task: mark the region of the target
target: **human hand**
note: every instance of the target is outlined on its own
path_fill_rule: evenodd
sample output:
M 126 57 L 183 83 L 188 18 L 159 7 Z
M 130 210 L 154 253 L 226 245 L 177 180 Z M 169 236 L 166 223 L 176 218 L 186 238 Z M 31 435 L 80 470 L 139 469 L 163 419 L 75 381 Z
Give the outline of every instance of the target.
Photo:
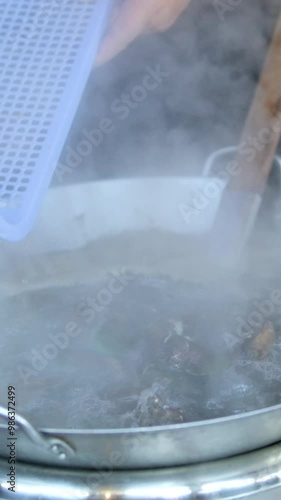
M 185 7 L 189 4 L 190 0 L 120 0 L 113 14 L 110 25 L 108 34 L 103 41 L 98 55 L 96 61 L 96 65 L 103 64 L 112 58 L 124 49 L 136 38 L 142 33 L 153 31 L 163 31 L 169 28 L 176 20 L 179 15 L 184 11 Z

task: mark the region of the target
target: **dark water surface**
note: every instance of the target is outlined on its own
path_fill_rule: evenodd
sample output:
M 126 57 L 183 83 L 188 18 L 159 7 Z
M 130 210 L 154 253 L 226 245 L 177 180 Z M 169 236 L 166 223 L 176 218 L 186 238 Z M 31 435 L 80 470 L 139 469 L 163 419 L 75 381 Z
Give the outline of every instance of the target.
M 160 276 L 152 278 L 131 274 L 129 281 L 111 283 L 112 277 L 96 284 L 73 287 L 57 287 L 23 293 L 1 302 L 0 317 L 2 327 L 1 344 L 1 386 L 13 384 L 17 390 L 17 410 L 37 426 L 76 428 L 109 428 L 145 426 L 196 421 L 245 412 L 281 403 L 281 322 L 280 307 L 273 306 L 270 317 L 261 317 L 262 324 L 271 319 L 275 329 L 275 337 L 263 343 L 261 351 L 254 351 L 252 341 L 241 337 L 240 318 L 247 320 L 250 313 L 256 310 L 251 300 L 259 296 L 248 292 L 238 293 L 212 285 L 193 284 Z M 248 324 L 252 340 L 263 329 L 258 326 L 252 330 Z M 265 300 L 264 292 L 259 300 Z

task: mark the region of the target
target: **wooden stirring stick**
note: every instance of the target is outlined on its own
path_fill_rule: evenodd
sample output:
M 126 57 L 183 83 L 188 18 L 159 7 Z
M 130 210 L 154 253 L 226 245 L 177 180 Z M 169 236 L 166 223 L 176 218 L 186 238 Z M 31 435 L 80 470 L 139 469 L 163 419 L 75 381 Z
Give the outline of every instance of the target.
M 244 246 L 252 229 L 262 200 L 262 196 L 271 170 L 272 164 L 279 141 L 281 132 L 281 16 L 280 14 L 268 52 L 259 83 L 257 87 L 243 131 L 236 157 L 236 162 L 235 174 L 231 175 L 229 183 L 223 194 L 217 218 L 215 222 L 212 241 L 219 257 L 225 256 L 228 262 L 232 262 L 236 260 Z
M 281 134 L 281 15 L 280 15 L 266 59 L 259 83 L 256 90 L 246 121 L 239 146 L 239 150 L 236 159 L 240 168 L 240 173 L 236 176 L 232 176 L 230 180 L 229 189 L 238 189 L 255 191 L 261 193 L 264 191 Z M 247 147 L 253 149 L 254 153 L 246 155 L 245 152 Z

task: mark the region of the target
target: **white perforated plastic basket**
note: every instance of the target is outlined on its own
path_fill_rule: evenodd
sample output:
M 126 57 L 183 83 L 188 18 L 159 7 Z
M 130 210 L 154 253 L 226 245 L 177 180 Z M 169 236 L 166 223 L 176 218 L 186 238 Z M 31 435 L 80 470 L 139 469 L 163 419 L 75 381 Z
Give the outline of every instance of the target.
M 92 68 L 108 14 L 111 0 L 18 0 L 0 0 L 0 127 L 0 237 L 11 241 L 23 238 L 31 228 L 39 208 L 43 196 L 50 182 L 88 78 Z

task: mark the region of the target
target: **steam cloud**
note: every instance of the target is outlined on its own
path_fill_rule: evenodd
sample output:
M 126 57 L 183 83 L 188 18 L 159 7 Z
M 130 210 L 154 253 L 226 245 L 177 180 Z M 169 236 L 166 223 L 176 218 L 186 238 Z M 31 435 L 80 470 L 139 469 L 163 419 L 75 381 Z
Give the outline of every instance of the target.
M 73 148 L 83 139 L 81 131 L 95 129 L 103 118 L 116 119 L 111 109 L 112 103 L 124 93 L 130 93 L 143 79 L 148 65 L 154 67 L 158 64 L 171 75 L 141 102 L 125 119 L 114 121 L 115 129 L 82 163 L 65 181 L 67 183 L 85 179 L 153 174 L 183 174 L 200 172 L 209 153 L 220 147 L 237 144 L 244 121 L 258 77 L 279 8 L 278 0 L 259 0 L 243 1 L 230 11 L 225 13 L 223 22 L 219 17 L 212 0 L 193 0 L 186 12 L 168 33 L 145 36 L 137 41 L 128 49 L 110 63 L 93 72 L 67 144 Z M 64 163 L 65 152 L 60 159 Z

